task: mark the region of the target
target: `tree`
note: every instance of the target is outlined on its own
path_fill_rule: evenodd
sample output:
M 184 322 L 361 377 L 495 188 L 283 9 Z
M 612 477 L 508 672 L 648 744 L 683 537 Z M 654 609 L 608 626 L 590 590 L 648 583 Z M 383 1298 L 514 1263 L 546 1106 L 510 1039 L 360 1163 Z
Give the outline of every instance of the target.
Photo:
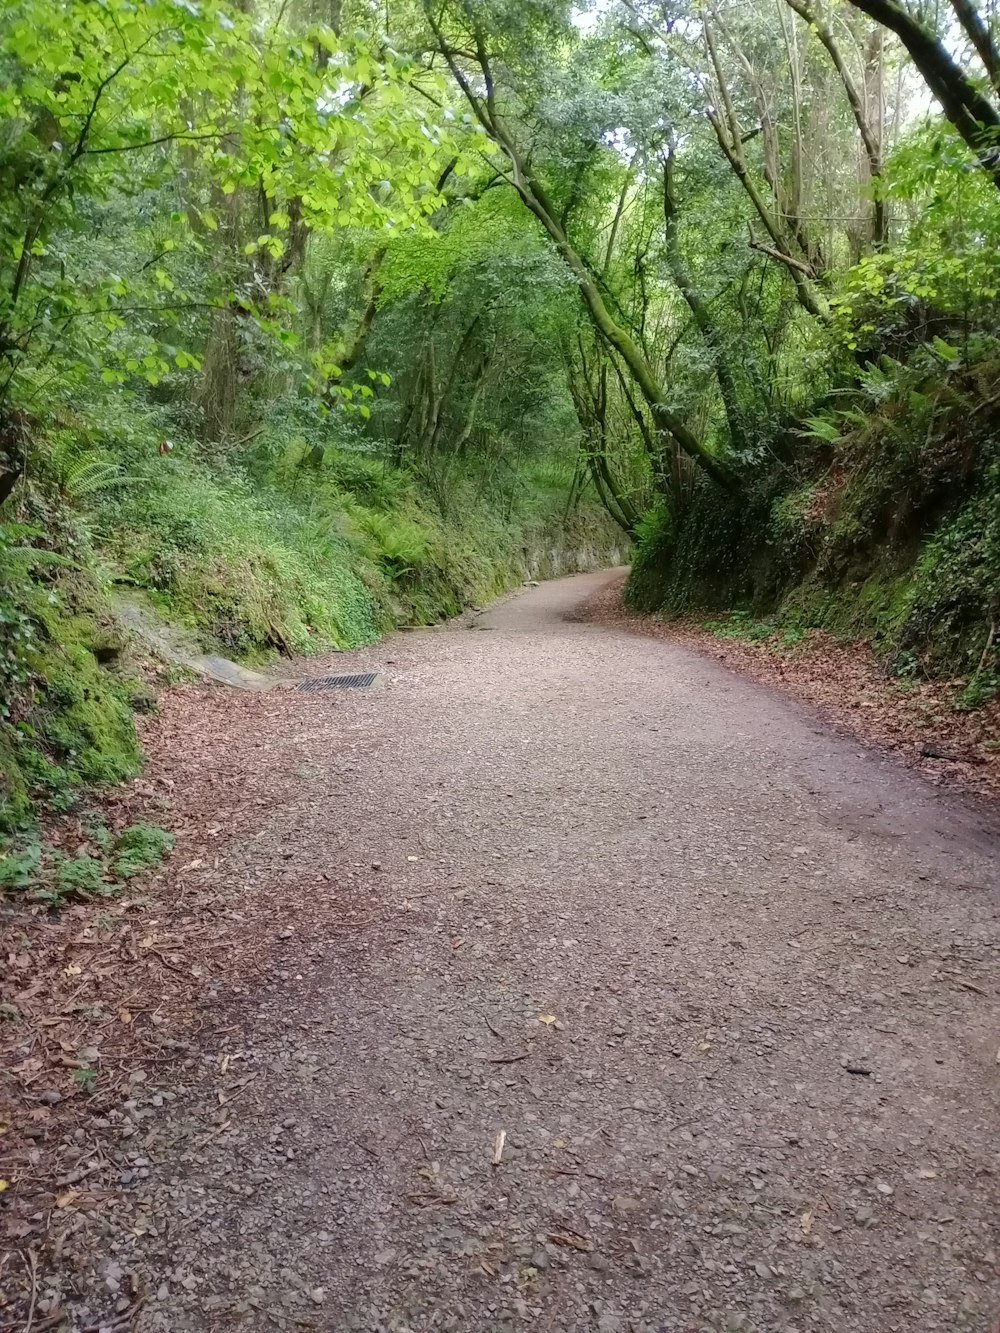
M 709 451 L 669 404 L 669 396 L 630 330 L 614 315 L 602 289 L 598 273 L 571 239 L 569 228 L 573 211 L 572 192 L 560 210 L 519 141 L 516 124 L 502 106 L 511 101 L 507 89 L 497 82 L 482 11 L 461 3 L 441 5 L 434 0 L 426 0 L 425 12 L 437 48 L 476 119 L 501 156 L 496 169 L 543 228 L 576 281 L 587 313 L 599 335 L 619 356 L 649 408 L 657 429 L 667 432 L 715 482 L 729 489 L 736 485 L 735 474 L 727 461 Z
M 5 147 L 1 167 L 5 204 L 0 210 L 0 408 L 36 390 L 38 366 L 100 373 L 110 382 L 140 373 L 153 380 L 198 358 L 162 337 L 137 335 L 135 318 L 148 329 L 150 314 L 176 327 L 184 315 L 209 308 L 259 316 L 272 326 L 283 305 L 272 276 L 283 257 L 300 252 L 303 232 L 355 225 L 390 227 L 428 217 L 438 202 L 432 183 L 452 151 L 445 127 L 408 88 L 413 73 L 405 63 L 371 41 L 342 42 L 329 27 L 294 34 L 213 0 L 191 6 L 158 0 L 137 7 L 123 0 L 97 5 L 75 0 L 54 7 L 43 0 L 19 0 L 7 13 L 0 39 L 0 66 L 6 74 L 0 100 Z M 100 213 L 103 228 L 124 223 L 126 200 L 173 187 L 175 205 L 167 223 L 149 228 L 150 253 L 136 256 L 131 274 L 122 263 L 95 271 L 77 262 L 89 247 L 75 243 Z M 216 290 L 201 275 L 196 289 L 186 289 L 176 276 L 190 252 L 204 250 L 224 217 L 225 200 L 239 190 L 254 194 L 259 224 L 241 248 L 255 261 L 236 291 L 229 267 L 221 265 Z M 94 325 L 106 335 L 100 353 L 94 350 Z

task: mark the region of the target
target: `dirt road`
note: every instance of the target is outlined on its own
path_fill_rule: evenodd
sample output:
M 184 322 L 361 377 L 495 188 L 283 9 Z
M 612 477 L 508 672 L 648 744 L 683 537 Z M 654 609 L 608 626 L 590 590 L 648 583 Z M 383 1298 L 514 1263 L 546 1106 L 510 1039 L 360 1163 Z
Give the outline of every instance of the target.
M 76 1306 L 97 1321 L 116 1292 L 143 1291 L 140 1330 L 572 1330 L 880 1333 L 992 1328 L 1000 1312 L 1000 1097 L 996 824 L 869 752 L 831 734 L 806 712 L 682 649 L 579 620 L 579 608 L 607 574 L 553 582 L 516 597 L 468 627 L 408 634 L 335 664 L 384 669 L 390 684 L 381 692 L 213 698 L 191 722 L 166 711 L 157 768 L 170 777 L 188 842 L 175 862 L 184 912 L 202 891 L 214 895 L 219 943 L 201 982 L 200 1025 L 186 1068 L 132 1101 L 138 1130 L 119 1212 Z M 213 823 L 199 851 L 199 811 Z

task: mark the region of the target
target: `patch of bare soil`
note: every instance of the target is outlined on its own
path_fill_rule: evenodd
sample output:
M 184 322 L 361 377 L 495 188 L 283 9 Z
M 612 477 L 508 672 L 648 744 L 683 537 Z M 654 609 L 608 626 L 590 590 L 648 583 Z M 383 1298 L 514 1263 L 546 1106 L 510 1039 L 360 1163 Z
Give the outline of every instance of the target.
M 623 578 L 602 589 L 580 612 L 583 619 L 682 644 L 766 685 L 771 685 L 818 709 L 827 720 L 863 743 L 887 750 L 937 785 L 991 797 L 1000 796 L 1000 697 L 970 711 L 955 706 L 967 681 L 902 681 L 889 675 L 865 642 L 843 643 L 821 630 L 811 630 L 797 644 L 785 645 L 778 634 L 759 640 L 723 637 L 704 627 L 705 616 L 690 616 L 664 621 L 631 613 L 622 601 Z

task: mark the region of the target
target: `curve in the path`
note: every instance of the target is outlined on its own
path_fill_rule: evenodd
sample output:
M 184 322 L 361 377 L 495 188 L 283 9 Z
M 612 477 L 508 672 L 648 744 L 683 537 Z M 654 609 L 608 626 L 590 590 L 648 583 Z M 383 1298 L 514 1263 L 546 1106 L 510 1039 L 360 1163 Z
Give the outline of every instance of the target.
M 267 757 L 282 793 L 244 836 L 237 817 L 218 872 L 276 902 L 268 964 L 248 997 L 242 1055 L 256 1075 L 227 1132 L 157 1162 L 145 1204 L 171 1240 L 137 1240 L 134 1257 L 156 1291 L 158 1263 L 195 1276 L 144 1309 L 142 1329 L 556 1330 L 937 1333 L 989 1328 L 998 1303 L 997 831 L 988 819 L 818 725 L 807 712 L 683 649 L 573 619 L 607 574 L 543 584 L 482 617 L 487 630 L 403 635 L 358 660 L 387 671 L 392 687 L 376 697 L 287 701 L 288 715 L 268 714 Z M 194 1098 L 214 1095 L 211 1072 Z

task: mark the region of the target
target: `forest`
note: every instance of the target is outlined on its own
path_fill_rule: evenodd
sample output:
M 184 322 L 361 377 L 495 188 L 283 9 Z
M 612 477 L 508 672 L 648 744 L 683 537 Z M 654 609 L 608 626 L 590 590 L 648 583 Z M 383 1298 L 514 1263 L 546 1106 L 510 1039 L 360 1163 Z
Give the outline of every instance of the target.
M 45 807 L 66 809 L 82 786 L 122 781 L 139 765 L 134 712 L 155 707 L 126 629 L 130 607 L 196 634 L 207 649 L 248 663 L 365 644 L 396 624 L 429 624 L 530 578 L 631 561 L 627 599 L 645 614 L 714 611 L 763 616 L 792 636 L 816 627 L 868 643 L 899 679 L 958 678 L 960 707 L 979 707 L 1000 685 L 996 629 L 1000 608 L 1000 54 L 991 11 L 964 0 L 597 0 L 8 0 L 0 29 L 0 828 L 10 834 Z

